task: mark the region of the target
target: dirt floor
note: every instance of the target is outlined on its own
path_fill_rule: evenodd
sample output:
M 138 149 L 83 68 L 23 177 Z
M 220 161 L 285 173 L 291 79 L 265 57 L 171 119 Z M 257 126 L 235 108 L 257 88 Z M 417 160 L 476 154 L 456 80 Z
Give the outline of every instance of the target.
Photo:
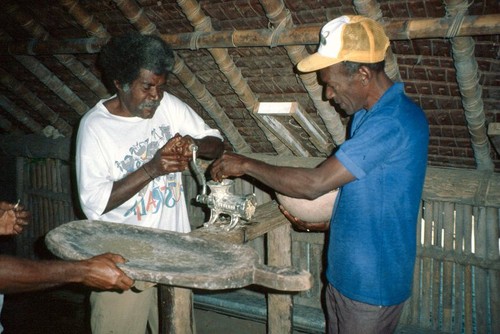
M 1 317 L 1 322 L 5 329 L 4 334 L 89 334 L 85 295 L 79 289 L 73 290 L 58 290 L 5 296 L 5 302 Z M 266 334 L 265 324 L 248 320 L 230 317 L 226 315 L 199 309 L 195 309 L 195 317 L 197 334 Z
M 5 296 L 4 306 L 0 318 L 1 322 L 5 329 L 4 334 L 91 334 L 88 324 L 87 303 L 84 291 L 76 287 L 71 289 L 67 288 L 33 293 L 11 295 Z M 259 322 L 237 318 L 205 310 L 195 308 L 196 334 L 266 334 L 266 324 Z M 397 334 L 436 334 L 441 333 L 436 331 L 423 331 L 418 328 L 406 327 L 398 329 Z M 293 334 L 306 333 L 294 331 Z

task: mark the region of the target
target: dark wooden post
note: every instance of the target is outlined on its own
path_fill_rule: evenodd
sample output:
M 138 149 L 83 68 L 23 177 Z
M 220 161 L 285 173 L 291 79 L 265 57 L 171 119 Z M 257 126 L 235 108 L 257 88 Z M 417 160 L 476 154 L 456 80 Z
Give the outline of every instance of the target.
M 274 293 L 268 293 L 268 321 L 267 325 L 269 334 L 277 334 L 292 333 L 293 321 L 293 296 L 289 293 L 284 293 L 276 292 Z M 292 242 L 291 237 L 291 229 L 290 224 L 284 224 L 271 231 L 267 234 L 268 254 L 268 266 L 287 267 L 292 265 L 291 246 Z
M 195 333 L 195 328 L 193 310 L 193 302 L 192 291 L 189 289 L 175 287 L 164 285 L 158 285 L 159 297 L 159 318 L 160 334 L 191 334 Z

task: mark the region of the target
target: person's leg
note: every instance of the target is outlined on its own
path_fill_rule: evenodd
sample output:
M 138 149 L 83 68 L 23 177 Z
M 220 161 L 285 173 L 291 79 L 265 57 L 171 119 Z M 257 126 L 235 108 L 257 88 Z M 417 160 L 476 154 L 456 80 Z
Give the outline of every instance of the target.
M 148 317 L 148 321 L 149 333 L 152 334 L 158 334 L 159 332 L 159 309 L 158 294 L 158 290 L 157 286 L 156 286 L 149 289 L 147 290 L 154 290 L 151 297 L 152 302 L 150 304 Z
M 334 289 L 329 283 L 326 288 L 325 298 L 326 300 L 326 312 L 327 310 L 326 319 L 326 334 L 335 334 L 339 333 L 338 327 L 337 310 L 337 306 L 334 294 Z
M 151 303 L 157 308 L 157 304 L 152 300 L 153 296 L 156 292 L 156 288 L 150 288 L 140 292 L 132 290 L 125 291 L 120 293 L 107 291 L 99 292 L 92 292 L 90 297 L 91 313 L 91 329 L 93 334 L 109 334 L 114 333 L 145 334 L 148 320 L 150 313 Z M 156 333 L 158 332 L 158 326 L 156 326 Z
M 346 297 L 341 294 L 334 288 L 330 286 L 327 289 L 327 306 L 329 321 L 329 334 L 337 333 L 348 334 L 364 334 L 393 333 L 397 326 L 403 307 L 404 303 L 397 305 L 385 307 L 367 304 L 355 301 Z

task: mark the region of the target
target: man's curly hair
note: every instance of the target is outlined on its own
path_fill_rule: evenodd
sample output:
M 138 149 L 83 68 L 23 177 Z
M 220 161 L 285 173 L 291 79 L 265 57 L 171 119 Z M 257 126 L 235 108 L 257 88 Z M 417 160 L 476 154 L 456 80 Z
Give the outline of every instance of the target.
M 166 74 L 172 70 L 174 62 L 174 55 L 170 46 L 158 36 L 150 35 L 142 35 L 137 32 L 132 32 L 120 36 L 114 37 L 103 47 L 100 53 L 98 63 L 106 81 L 114 88 L 113 81 L 117 80 L 120 84 L 125 85 L 131 84 L 138 76 L 141 69 L 149 70 L 158 75 Z

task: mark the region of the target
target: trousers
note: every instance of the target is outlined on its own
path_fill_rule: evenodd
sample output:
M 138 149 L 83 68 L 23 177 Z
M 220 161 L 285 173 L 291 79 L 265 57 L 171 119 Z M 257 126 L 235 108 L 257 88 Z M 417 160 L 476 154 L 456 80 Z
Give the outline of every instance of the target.
M 158 291 L 156 286 L 153 287 L 149 287 L 141 291 L 133 289 L 121 292 L 106 291 L 98 292 L 92 292 L 90 296 L 91 316 L 91 329 L 93 334 L 159 334 L 158 301 Z
M 326 290 L 327 328 L 327 334 L 387 334 L 394 333 L 401 315 L 404 303 L 392 306 L 382 306 L 372 305 L 352 300 L 344 296 L 329 283 Z

